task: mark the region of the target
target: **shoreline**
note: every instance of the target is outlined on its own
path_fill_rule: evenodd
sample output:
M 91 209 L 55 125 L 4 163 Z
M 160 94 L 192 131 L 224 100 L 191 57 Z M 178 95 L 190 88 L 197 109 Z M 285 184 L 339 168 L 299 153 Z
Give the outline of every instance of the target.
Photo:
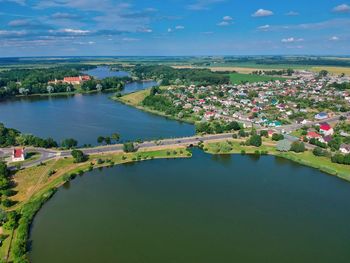
M 133 92 L 126 94 L 121 97 L 111 96 L 110 99 L 132 107 L 135 108 L 136 108 L 144 112 L 151 113 L 158 116 L 164 117 L 168 119 L 186 123 L 195 125 L 193 124 L 197 123 L 194 120 L 185 118 L 183 119 L 173 116 L 165 114 L 165 113 L 145 107 L 144 106 L 133 103 L 122 98 L 126 96 L 131 95 L 138 93 L 143 92 L 150 90 L 150 88 L 142 90 Z
M 27 258 L 28 250 L 23 251 L 23 247 L 26 248 L 30 235 L 31 226 L 36 214 L 40 211 L 41 207 L 55 194 L 58 189 L 66 183 L 72 180 L 78 175 L 82 175 L 94 169 L 98 169 L 108 167 L 147 160 L 158 159 L 191 158 L 192 154 L 186 147 L 179 147 L 175 149 L 182 149 L 185 153 L 178 156 L 168 155 L 169 151 L 174 149 L 165 149 L 158 151 L 150 151 L 130 153 L 129 154 L 123 153 L 90 156 L 93 158 L 105 158 L 111 156 L 127 155 L 131 157 L 126 160 L 122 160 L 117 163 L 104 162 L 104 163 L 91 166 L 90 160 L 75 167 L 65 172 L 53 180 L 44 188 L 33 194 L 28 201 L 22 204 L 22 206 L 16 209 L 21 211 L 21 217 L 18 223 L 18 227 L 14 230 L 15 234 L 9 237 L 12 241 L 8 247 L 12 249 L 8 253 L 11 259 L 13 254 L 17 254 L 22 251 L 23 252 L 21 256 Z M 348 182 L 350 182 L 350 174 L 348 176 L 336 173 L 332 170 L 326 170 L 327 166 L 321 167 L 310 163 L 301 158 L 296 158 L 297 154 L 280 153 L 276 151 L 272 151 L 272 146 L 265 146 L 263 147 L 241 146 L 247 150 L 244 154 L 261 156 L 262 155 L 269 155 L 289 160 L 289 161 L 315 169 L 317 169 L 326 174 L 335 176 Z M 234 149 L 226 153 L 224 152 L 219 152 L 215 153 L 210 149 L 204 149 L 201 150 L 208 154 L 215 155 L 225 154 L 230 155 L 242 154 L 238 149 Z M 162 155 L 152 158 L 148 158 L 148 154 L 162 151 Z M 265 153 L 261 153 L 266 149 L 271 150 Z M 219 142 L 213 142 L 210 144 L 215 144 Z M 253 150 L 261 152 L 258 154 Z M 142 157 L 135 158 L 135 156 L 142 156 Z M 203 145 L 208 146 L 210 143 Z

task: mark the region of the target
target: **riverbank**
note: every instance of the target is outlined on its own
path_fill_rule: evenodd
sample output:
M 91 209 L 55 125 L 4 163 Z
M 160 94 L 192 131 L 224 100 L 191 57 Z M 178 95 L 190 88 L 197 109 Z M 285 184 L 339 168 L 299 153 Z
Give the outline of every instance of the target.
M 74 163 L 73 158 L 65 158 L 52 160 L 41 165 L 18 171 L 14 176 L 16 186 L 14 190 L 18 193 L 11 198 L 18 204 L 6 210 L 11 211 L 16 211 L 20 218 L 16 229 L 6 229 L 4 233 L 7 237 L 4 241 L 0 250 L 0 258 L 5 259 L 5 262 L 20 262 L 26 262 L 27 245 L 27 241 L 29 237 L 29 229 L 34 216 L 44 203 L 55 193 L 56 189 L 78 176 L 80 176 L 93 169 L 100 169 L 126 163 L 155 159 L 168 158 L 186 158 L 191 157 L 191 153 L 184 147 L 174 147 L 166 148 L 162 147 L 157 149 L 132 153 L 114 153 L 93 155 L 89 156 L 89 160 L 83 163 Z
M 126 105 L 131 106 L 145 112 L 151 113 L 160 116 L 164 117 L 168 119 L 174 120 L 191 124 L 195 124 L 195 120 L 194 120 L 190 118 L 178 118 L 178 117 L 166 114 L 163 112 L 151 109 L 142 105 L 143 100 L 148 96 L 150 95 L 150 92 L 151 88 L 147 88 L 149 89 L 146 89 L 127 94 L 123 96 L 119 97 L 115 96 L 112 96 L 111 99 L 122 103 Z M 162 90 L 166 87 L 161 87 Z

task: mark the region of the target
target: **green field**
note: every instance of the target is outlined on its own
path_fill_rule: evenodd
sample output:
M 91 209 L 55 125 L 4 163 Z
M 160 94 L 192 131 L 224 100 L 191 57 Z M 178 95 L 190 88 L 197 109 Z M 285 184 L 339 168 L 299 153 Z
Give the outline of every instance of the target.
M 260 82 L 265 82 L 273 80 L 285 80 L 285 78 L 280 77 L 264 76 L 249 74 L 231 73 L 230 76 L 230 80 L 232 84 L 239 84 L 247 82 L 249 83 Z

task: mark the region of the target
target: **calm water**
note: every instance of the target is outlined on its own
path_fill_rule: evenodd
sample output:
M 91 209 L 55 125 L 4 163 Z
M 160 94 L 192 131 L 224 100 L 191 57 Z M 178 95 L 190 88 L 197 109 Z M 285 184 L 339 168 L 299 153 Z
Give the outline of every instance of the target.
M 98 136 L 108 136 L 115 132 L 120 133 L 123 140 L 150 139 L 162 137 L 177 137 L 194 135 L 194 126 L 182 123 L 147 113 L 111 100 L 109 98 L 112 94 L 101 93 L 97 94 L 66 96 L 61 96 L 43 97 L 35 98 L 31 97 L 0 102 L 0 121 L 8 127 L 16 128 L 24 133 L 30 133 L 42 137 L 53 137 L 55 140 L 60 141 L 65 138 L 76 138 L 80 145 L 87 144 L 96 144 L 96 140 Z M 151 81 L 149 82 L 138 82 L 127 84 L 123 92 L 128 93 L 147 88 L 158 84 Z
M 350 185 L 334 177 L 328 176 L 318 171 L 269 156 L 258 158 L 237 155 L 218 157 L 214 157 L 195 150 L 193 159 L 163 160 L 156 160 L 94 171 L 78 178 L 62 189 L 40 210 L 34 221 L 31 234 L 32 242 L 32 251 L 30 255 L 33 263 L 83 262 L 88 263 L 110 262 L 133 263 L 211 263 L 215 262 L 288 263 L 309 263 L 350 262 L 350 211 L 349 207 L 350 193 Z

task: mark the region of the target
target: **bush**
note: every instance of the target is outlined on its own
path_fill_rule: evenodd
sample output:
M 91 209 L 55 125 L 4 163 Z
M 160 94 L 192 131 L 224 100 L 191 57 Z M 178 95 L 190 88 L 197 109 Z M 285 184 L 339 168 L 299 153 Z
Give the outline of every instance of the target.
M 71 153 L 72 157 L 73 155 L 74 161 L 75 163 L 79 163 L 87 161 L 88 157 L 80 150 L 73 150 Z
M 296 141 L 298 142 L 293 142 L 291 146 L 291 151 L 293 151 L 297 153 L 304 152 L 305 150 L 305 144 L 302 142 L 300 142 Z
M 256 147 L 260 147 L 262 145 L 262 141 L 261 136 L 257 135 L 252 135 L 249 140 L 249 144 Z
M 124 142 L 123 148 L 124 152 L 128 153 L 131 152 L 136 152 L 137 150 L 134 144 L 135 143 L 130 142 L 126 142 L 125 144 Z
M 245 150 L 241 150 L 241 155 L 245 155 L 246 153 L 246 151 Z
M 3 206 L 8 208 L 9 207 L 13 206 L 16 202 L 12 200 L 5 198 L 7 199 L 3 199 L 2 202 Z
M 292 143 L 290 141 L 286 140 L 281 140 L 277 142 L 276 149 L 281 152 L 286 152 L 290 151 Z
M 313 149 L 313 154 L 316 156 L 326 156 L 327 154 L 326 150 L 325 152 L 321 147 L 317 147 Z
M 284 139 L 284 135 L 275 133 L 272 135 L 272 140 L 277 141 L 283 140 Z

